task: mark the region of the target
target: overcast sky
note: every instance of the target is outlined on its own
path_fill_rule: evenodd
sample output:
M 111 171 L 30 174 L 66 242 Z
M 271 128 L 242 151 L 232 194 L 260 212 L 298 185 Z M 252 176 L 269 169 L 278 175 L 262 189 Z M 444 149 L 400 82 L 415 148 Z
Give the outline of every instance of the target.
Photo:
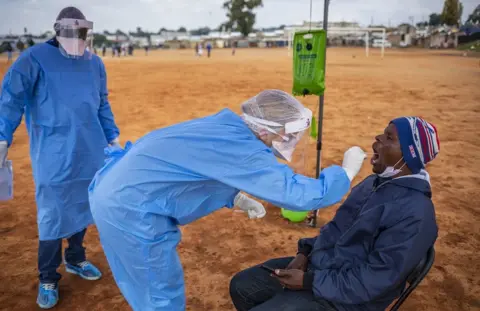
M 125 31 L 134 30 L 139 26 L 148 31 L 157 31 L 161 28 L 177 29 L 181 26 L 191 29 L 203 26 L 216 27 L 225 21 L 225 12 L 222 8 L 223 0 L 0 0 L 0 33 L 22 33 L 25 26 L 31 33 L 40 33 L 51 29 L 57 14 L 65 6 L 73 5 L 82 10 L 89 20 L 93 21 L 95 31 L 112 30 L 120 29 Z M 357 21 L 366 26 L 371 23 L 395 26 L 403 22 L 408 22 L 413 17 L 415 23 L 427 18 L 433 12 L 441 12 L 444 0 L 331 0 L 330 11 L 330 21 Z M 257 22 L 256 27 L 265 27 L 300 23 L 304 20 L 309 20 L 310 0 L 264 0 L 264 7 L 257 10 Z M 323 0 L 313 0 L 313 20 L 323 20 Z M 479 3 L 479 0 L 462 0 L 464 7 L 463 20 L 467 17 Z

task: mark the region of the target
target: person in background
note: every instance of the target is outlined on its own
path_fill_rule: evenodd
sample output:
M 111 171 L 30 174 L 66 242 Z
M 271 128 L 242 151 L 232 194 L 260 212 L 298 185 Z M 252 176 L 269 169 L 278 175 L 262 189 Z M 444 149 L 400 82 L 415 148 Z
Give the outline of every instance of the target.
M 10 42 L 8 42 L 7 45 L 6 49 L 7 53 L 7 64 L 12 62 L 13 60 L 13 48 Z
M 212 45 L 211 42 L 208 42 L 206 48 L 207 48 L 208 58 L 212 57 L 211 56 Z
M 290 161 L 297 144 L 310 126 L 313 114 L 291 95 L 279 90 L 266 90 L 242 104 L 243 115 L 239 116 L 227 108 L 216 114 L 156 130 L 139 139 L 135 144 L 127 143 L 125 149 L 113 147 L 106 150 L 110 157 L 107 164 L 97 173 L 89 188 L 91 208 L 105 253 L 116 283 L 133 310 L 180 311 L 185 310 L 184 280 L 182 267 L 176 248 L 181 239 L 180 226 L 186 225 L 223 207 L 231 208 L 237 206 L 252 218 L 264 217 L 266 212 L 262 204 L 240 192 L 241 191 L 290 210 L 305 211 L 326 207 L 339 201 L 348 192 L 351 181 L 360 169 L 365 158 L 364 152 L 356 146 L 346 151 L 343 166 L 332 166 L 323 170 L 319 180 L 294 173 L 290 167 L 277 161 L 276 157 Z
M 16 47 L 19 52 L 19 54 L 22 53 L 25 48 L 25 46 L 24 42 L 19 39 L 16 44 Z
M 436 240 L 438 233 L 429 175 L 425 169 L 426 164 L 433 160 L 439 152 L 439 140 L 436 128 L 421 118 L 413 117 L 401 117 L 390 122 L 383 132 L 376 137 L 373 146 L 374 155 L 371 160 L 374 174 L 368 177 L 353 189 L 332 220 L 320 229 L 320 233 L 317 237 L 300 239 L 296 256 L 269 260 L 264 265 L 274 270 L 273 275 L 259 265 L 240 272 L 231 279 L 230 294 L 237 311 L 257 311 L 278 310 L 301 311 L 352 311 L 363 310 L 368 311 L 385 310 L 400 294 L 405 287 L 407 277 L 425 256 Z
M 104 147 L 118 144 L 119 134 L 108 100 L 107 81 L 104 65 L 100 58 L 86 51 L 93 26 L 77 8 L 67 7 L 60 12 L 54 24 L 55 37 L 47 42 L 38 44 L 23 52 L 11 67 L 4 77 L 0 99 L 0 159 L 6 159 L 8 149 L 12 148 L 13 136 L 24 114 L 30 142 L 30 154 L 35 185 L 39 239 L 38 257 L 39 285 L 37 304 L 45 310 L 56 305 L 59 298 L 58 283 L 62 276 L 57 271 L 62 261 L 62 239 L 68 239 L 64 260 L 67 272 L 75 274 L 86 280 L 98 280 L 102 273 L 87 260 L 83 242 L 87 227 L 93 223 L 88 200 L 88 186 L 95 174 L 104 164 Z

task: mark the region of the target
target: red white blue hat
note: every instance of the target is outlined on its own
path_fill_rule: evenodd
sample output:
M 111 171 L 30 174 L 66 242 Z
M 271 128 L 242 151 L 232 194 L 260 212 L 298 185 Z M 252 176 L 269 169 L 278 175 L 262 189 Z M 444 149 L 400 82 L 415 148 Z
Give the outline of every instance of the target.
M 411 171 L 415 174 L 419 173 L 421 169 L 424 169 L 426 164 L 432 161 L 437 155 L 440 149 L 440 145 L 437 130 L 433 124 L 429 123 L 423 119 L 418 117 L 401 117 L 390 122 L 396 126 L 404 160 Z

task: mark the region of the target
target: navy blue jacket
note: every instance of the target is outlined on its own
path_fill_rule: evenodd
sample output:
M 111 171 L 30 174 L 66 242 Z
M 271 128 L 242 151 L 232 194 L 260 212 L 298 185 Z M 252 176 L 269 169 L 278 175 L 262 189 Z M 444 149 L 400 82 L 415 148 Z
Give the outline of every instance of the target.
M 432 199 L 428 173 L 423 171 L 417 175 L 386 180 L 373 175 L 352 189 L 351 193 L 338 210 L 333 220 L 321 228 L 319 237 L 299 240 L 299 252 L 308 256 L 309 260 L 308 270 L 304 278 L 304 288 L 312 289 L 316 297 L 325 299 L 333 303 L 338 310 L 369 310 L 385 310 L 404 288 L 406 278 L 426 254 L 437 238 L 438 231 Z

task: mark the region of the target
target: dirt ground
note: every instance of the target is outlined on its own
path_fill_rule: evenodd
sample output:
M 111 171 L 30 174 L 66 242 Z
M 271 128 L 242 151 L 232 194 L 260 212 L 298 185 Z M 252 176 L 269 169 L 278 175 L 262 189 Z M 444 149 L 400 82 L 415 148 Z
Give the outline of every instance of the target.
M 370 58 L 366 58 L 362 49 L 347 49 L 333 48 L 328 51 L 322 166 L 341 163 L 343 152 L 354 144 L 369 150 L 374 136 L 382 131 L 391 119 L 403 115 L 419 115 L 436 124 L 440 137 L 440 155 L 428 168 L 431 174 L 435 204 L 440 231 L 436 246 L 436 260 L 431 272 L 405 304 L 403 310 L 430 310 L 443 311 L 480 309 L 480 229 L 479 171 L 480 167 L 480 66 L 478 58 L 467 58 L 455 53 L 448 55 L 426 51 L 388 51 L 383 61 L 376 50 Z M 121 141 L 134 140 L 153 129 L 214 113 L 226 106 L 238 112 L 242 101 L 266 88 L 277 88 L 290 91 L 292 83 L 291 62 L 286 50 L 238 50 L 234 58 L 229 51 L 213 51 L 213 58 L 195 58 L 192 51 L 158 51 L 146 56 L 139 50 L 133 58 L 105 58 L 111 104 L 121 131 Z M 245 214 L 222 210 L 183 228 L 183 240 L 179 248 L 186 275 L 187 309 L 193 311 L 234 310 L 229 298 L 228 287 L 231 277 L 240 270 L 274 257 L 294 255 L 298 238 L 316 235 L 318 230 L 288 223 L 281 218 L 279 209 L 269 205 L 267 217 L 260 220 L 249 220 Z M 0 205 L 0 310 L 38 310 L 35 302 L 37 291 L 37 241 L 36 210 L 26 131 L 23 123 L 17 131 L 8 157 L 14 161 L 15 185 L 15 200 Z M 60 303 L 55 310 L 130 310 L 115 284 L 102 251 L 96 230 L 93 226 L 87 235 L 86 242 L 89 259 L 98 265 L 105 274 L 100 281 L 93 283 L 65 274 L 60 284 Z M 310 140 L 306 168 L 309 175 L 314 175 L 315 143 Z M 319 223 L 323 224 L 333 218 L 337 205 L 319 211 Z M 317 97 L 300 99 L 316 113 Z M 367 161 L 356 183 L 372 171 Z M 7 72 L 6 58 L 0 58 L 0 76 Z

